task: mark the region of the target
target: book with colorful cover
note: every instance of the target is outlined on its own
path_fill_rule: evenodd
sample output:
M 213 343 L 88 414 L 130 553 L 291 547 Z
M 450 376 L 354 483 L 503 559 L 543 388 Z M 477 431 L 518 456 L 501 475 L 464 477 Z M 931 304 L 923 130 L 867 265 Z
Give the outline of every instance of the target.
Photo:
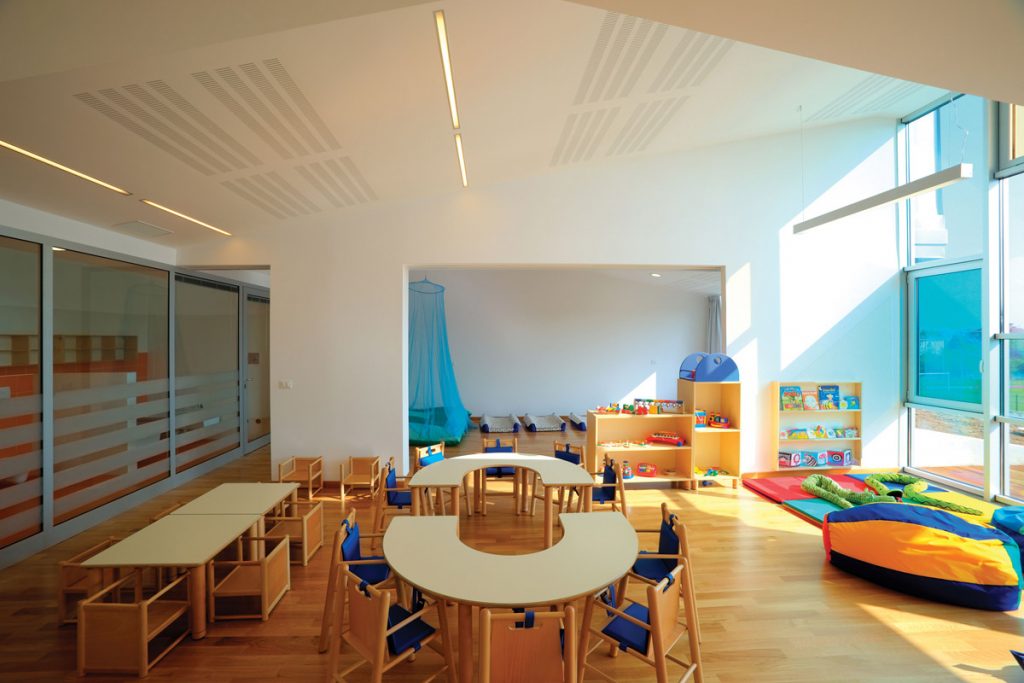
M 819 409 L 824 410 L 839 410 L 840 394 L 838 385 L 819 385 L 817 389 Z
M 813 393 L 808 393 L 803 395 L 803 410 L 818 410 L 819 408 L 817 396 Z
M 780 386 L 780 397 L 781 407 L 783 411 L 803 410 L 803 405 L 802 390 L 800 386 L 790 385 Z
M 840 402 L 840 410 L 860 410 L 860 401 L 858 396 L 854 396 L 844 396 Z

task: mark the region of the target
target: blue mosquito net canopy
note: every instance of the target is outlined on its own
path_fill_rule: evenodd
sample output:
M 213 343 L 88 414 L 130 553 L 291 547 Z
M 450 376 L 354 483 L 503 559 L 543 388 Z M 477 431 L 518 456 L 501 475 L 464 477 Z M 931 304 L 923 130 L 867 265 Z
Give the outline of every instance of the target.
M 424 279 L 409 284 L 409 422 L 410 444 L 422 446 L 440 442 L 453 445 L 460 442 L 469 426 L 469 415 L 460 398 L 448 345 L 443 286 Z

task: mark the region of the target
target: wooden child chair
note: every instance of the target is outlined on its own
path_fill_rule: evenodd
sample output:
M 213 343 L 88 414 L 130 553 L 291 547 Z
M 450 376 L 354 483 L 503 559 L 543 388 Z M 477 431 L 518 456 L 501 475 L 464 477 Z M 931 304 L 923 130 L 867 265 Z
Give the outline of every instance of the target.
M 574 445 L 567 442 L 554 441 L 553 445 L 554 457 L 569 463 L 586 469 L 585 451 L 583 445 Z M 580 512 L 582 508 L 582 498 L 579 491 L 574 487 L 560 487 L 558 493 L 558 512 L 572 511 L 573 496 L 577 497 L 577 505 L 576 512 Z
M 421 469 L 430 465 L 444 460 L 444 442 L 422 447 L 413 447 L 412 470 L 413 475 Z M 423 506 L 423 514 L 447 514 L 445 498 L 446 490 L 437 488 L 433 504 L 430 501 L 431 491 L 425 491 L 427 505 Z M 469 504 L 467 488 L 464 483 L 460 488 L 460 494 L 468 517 L 472 515 L 472 509 Z
M 80 601 L 98 593 L 117 581 L 121 577 L 117 568 L 86 568 L 81 563 L 121 540 L 114 537 L 110 537 L 64 561 L 58 562 L 58 625 L 76 623 L 78 614 L 78 605 Z
M 335 599 L 335 622 L 342 625 L 347 607 L 348 624 L 330 639 L 329 675 L 331 681 L 344 681 L 346 676 L 365 662 L 371 666 L 371 680 L 380 682 L 383 674 L 418 653 L 425 645 L 437 652 L 443 659 L 443 666 L 423 680 L 428 683 L 447 671 L 449 681 L 455 683 L 455 664 L 446 611 L 443 605 L 415 593 L 409 611 L 397 603 L 393 591 L 373 587 L 351 571 L 343 571 L 342 578 L 344 585 L 341 596 Z M 339 661 L 344 642 L 350 645 L 360 659 L 355 663 L 339 671 Z M 436 628 L 424 620 L 428 612 L 433 612 L 440 625 Z
M 361 542 L 363 538 L 378 539 L 384 534 L 378 533 L 362 534 L 356 519 L 356 511 L 352 510 L 334 534 L 326 597 L 324 606 L 319 644 L 319 653 L 327 652 L 330 635 L 334 626 L 335 608 L 334 604 L 339 592 L 339 582 L 343 572 L 351 572 L 372 586 L 379 587 L 392 580 L 391 570 L 382 556 L 362 556 Z
M 374 456 L 363 457 L 355 456 L 349 458 L 348 462 L 343 461 L 340 466 L 340 495 L 342 516 L 346 516 L 346 502 L 347 490 L 355 488 L 366 488 L 371 497 L 379 484 L 380 472 L 380 462 L 378 457 Z
M 520 514 L 520 498 L 521 476 L 516 467 L 506 466 L 487 467 L 479 477 L 480 486 L 479 507 L 478 512 L 486 517 L 487 510 L 488 480 L 495 480 L 511 477 L 513 488 L 512 495 L 515 502 L 516 514 Z M 481 452 L 486 453 L 518 453 L 518 438 L 516 437 L 502 439 L 498 437 L 494 439 L 483 437 Z M 505 493 L 494 495 L 510 495 Z
M 619 511 L 628 518 L 629 510 L 627 502 L 621 465 L 605 454 L 602 472 L 591 473 L 594 477 L 601 476 L 601 481 L 594 484 L 592 495 L 592 503 L 609 504 L 612 510 Z
M 519 611 L 512 613 L 496 613 L 486 607 L 480 611 L 480 642 L 479 675 L 481 683 L 575 683 L 577 677 L 576 652 L 577 639 L 574 608 L 568 605 L 564 611 L 552 612 Z
M 656 529 L 637 529 L 636 534 L 658 534 L 658 550 L 654 552 L 642 550 L 630 571 L 621 583 L 621 594 L 625 594 L 629 577 L 650 585 L 656 584 L 679 565 L 685 563 L 688 569 L 686 573 L 691 594 L 695 595 L 693 563 L 690 556 L 685 525 L 679 520 L 677 515 L 670 513 L 667 503 L 662 502 L 661 506 L 662 520 L 660 527 Z M 695 633 L 700 640 L 699 627 Z
M 278 471 L 278 480 L 285 483 L 290 482 L 299 483 L 299 493 L 304 491 L 307 499 L 311 501 L 315 495 L 323 489 L 323 460 L 320 456 L 306 457 L 294 456 L 279 464 Z
M 393 459 L 391 457 L 385 467 L 382 483 L 375 496 L 373 538 L 370 549 L 376 548 L 380 538 L 386 530 L 389 516 L 395 516 L 401 514 L 412 514 L 412 493 L 406 483 L 409 477 L 398 477 Z
M 283 506 L 283 514 L 266 517 L 266 524 L 270 525 L 265 534 L 268 537 L 288 536 L 290 541 L 290 554 L 292 563 L 307 566 L 310 559 L 324 545 L 324 513 L 322 501 L 286 501 Z
M 210 621 L 229 619 L 259 618 L 265 621 L 290 588 L 289 538 L 286 534 L 280 537 L 248 537 L 242 547 L 254 547 L 254 557 L 212 562 L 209 568 L 208 603 Z
M 683 675 L 677 679 L 681 683 L 691 680 L 702 683 L 698 618 L 687 567 L 684 561 L 656 584 L 646 587 L 646 605 L 627 598 L 623 602 L 632 603 L 623 610 L 605 595 L 607 588 L 601 595 L 588 597 L 583 618 L 578 681 L 582 683 L 586 671 L 592 671 L 603 678 L 614 683 L 614 679 L 587 662 L 588 656 L 603 644 L 599 642 L 588 650 L 591 633 L 611 646 L 609 657 L 621 650 L 652 666 L 658 683 L 668 683 L 667 661 L 671 661 L 684 667 Z M 685 633 L 689 644 L 690 662 L 686 662 L 668 653 Z M 590 626 L 595 604 L 598 600 L 610 617 L 599 630 Z M 681 597 L 684 603 L 685 623 L 678 621 Z

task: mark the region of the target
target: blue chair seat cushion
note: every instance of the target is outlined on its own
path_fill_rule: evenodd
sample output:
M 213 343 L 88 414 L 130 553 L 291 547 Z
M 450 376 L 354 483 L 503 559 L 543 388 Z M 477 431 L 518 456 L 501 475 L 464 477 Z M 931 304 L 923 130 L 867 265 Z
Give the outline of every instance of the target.
M 421 619 L 416 619 L 393 634 L 388 636 L 387 643 L 389 651 L 392 655 L 397 655 L 411 648 L 419 650 L 423 640 L 434 633 L 435 629 Z M 389 608 L 388 621 L 388 629 L 408 618 L 412 614 L 399 605 L 394 605 Z
M 514 467 L 493 467 L 489 468 L 486 468 L 486 475 L 493 477 L 501 477 L 514 475 L 515 469 Z
M 595 486 L 592 490 L 593 492 L 592 497 L 594 502 L 603 503 L 610 502 L 615 500 L 615 489 L 611 487 L 601 487 Z
M 368 557 L 363 560 L 380 560 L 381 564 L 349 565 L 350 571 L 361 579 L 372 585 L 377 584 L 387 579 L 390 575 L 390 567 L 385 563 L 383 557 Z
M 412 500 L 411 491 L 396 491 L 387 493 L 387 505 L 399 507 L 411 506 Z
M 617 615 L 601 632 L 619 642 L 620 649 L 630 648 L 642 655 L 647 656 L 650 632 L 635 624 Z M 630 605 L 623 611 L 630 616 L 649 625 L 649 615 L 647 607 L 635 603 Z
M 675 559 L 665 558 L 641 558 L 637 559 L 633 566 L 632 571 L 637 574 L 647 579 L 655 581 L 660 581 L 675 568 L 676 564 Z M 641 551 L 640 555 L 647 554 L 655 554 Z

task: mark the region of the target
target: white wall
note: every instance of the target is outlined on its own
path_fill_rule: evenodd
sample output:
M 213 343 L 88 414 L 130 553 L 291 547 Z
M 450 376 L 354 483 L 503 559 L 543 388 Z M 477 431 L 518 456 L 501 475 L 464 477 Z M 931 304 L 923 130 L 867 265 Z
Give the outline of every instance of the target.
M 448 339 L 462 401 L 475 415 L 583 413 L 587 408 L 635 397 L 675 398 L 679 363 L 687 353 L 704 350 L 707 297 L 649 277 L 649 284 L 586 269 L 417 270 L 409 273 L 410 281 L 429 275 L 430 280 L 444 286 Z
M 774 379 L 863 380 L 865 463 L 873 465 L 896 465 L 898 440 L 900 331 L 897 232 L 893 207 L 872 210 L 794 237 L 791 223 L 892 186 L 894 179 L 893 121 L 871 121 L 805 131 L 802 156 L 799 135 L 776 136 L 680 154 L 575 169 L 413 201 L 367 205 L 305 222 L 301 231 L 282 225 L 277 238 L 257 242 L 235 237 L 229 250 L 223 244 L 182 250 L 184 263 L 269 263 L 275 274 L 272 332 L 272 386 L 280 379 L 294 380 L 293 390 L 273 389 L 274 460 L 298 453 L 323 453 L 332 475 L 343 457 L 374 454 L 404 456 L 406 383 L 405 295 L 408 266 L 527 264 L 574 265 L 726 265 L 727 348 L 739 364 L 745 390 L 742 445 L 745 470 L 774 469 L 770 413 L 777 403 L 767 384 Z

